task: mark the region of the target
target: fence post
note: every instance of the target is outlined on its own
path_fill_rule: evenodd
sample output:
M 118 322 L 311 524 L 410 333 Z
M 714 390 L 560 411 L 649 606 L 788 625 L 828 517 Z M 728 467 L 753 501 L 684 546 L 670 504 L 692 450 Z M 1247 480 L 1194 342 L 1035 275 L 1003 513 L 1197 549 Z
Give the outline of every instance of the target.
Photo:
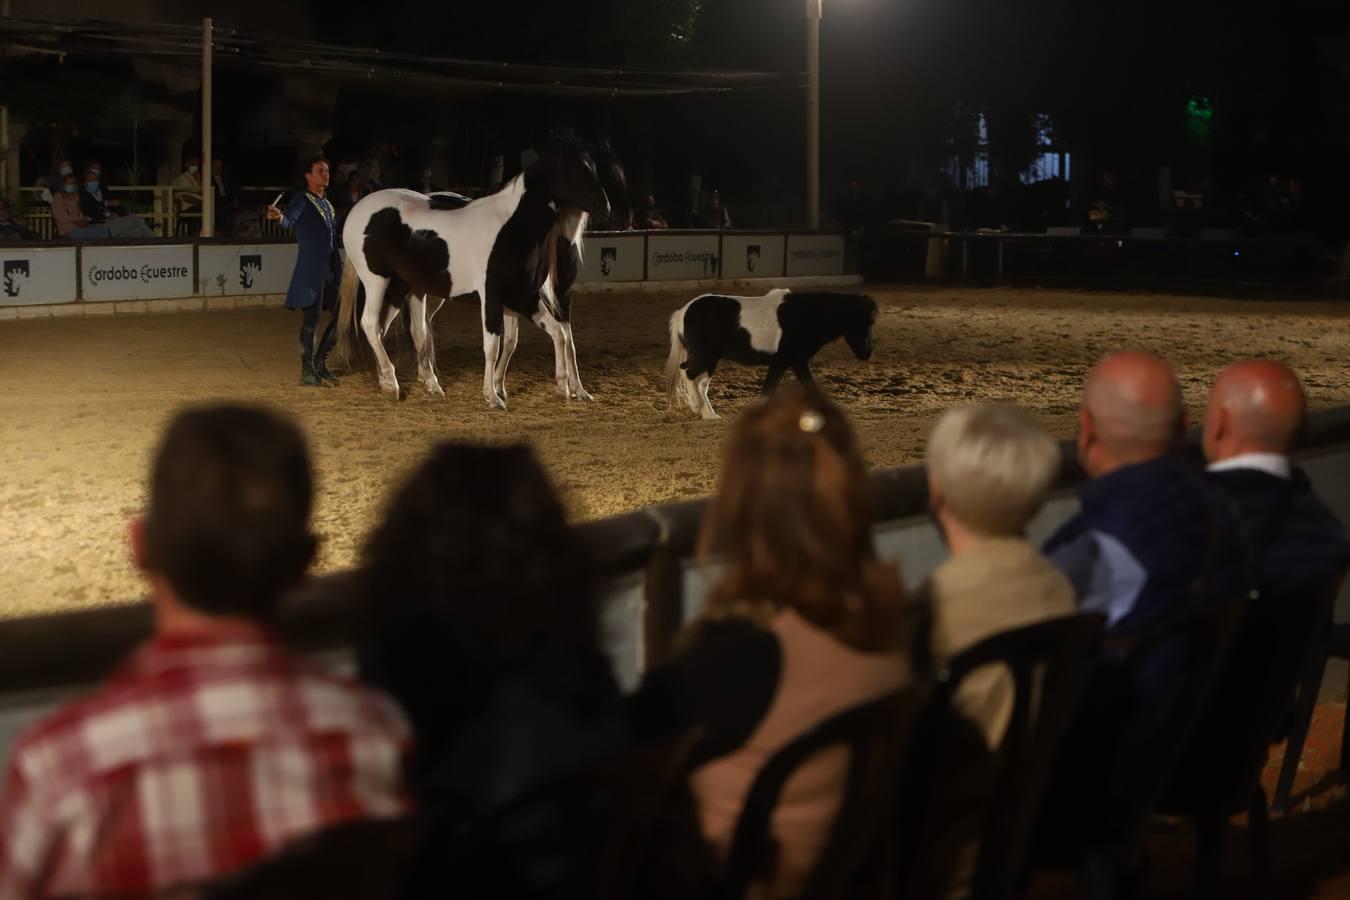
M 997 278 L 1001 281 L 1004 275 L 1004 246 L 1003 237 L 996 238 L 997 254 Z

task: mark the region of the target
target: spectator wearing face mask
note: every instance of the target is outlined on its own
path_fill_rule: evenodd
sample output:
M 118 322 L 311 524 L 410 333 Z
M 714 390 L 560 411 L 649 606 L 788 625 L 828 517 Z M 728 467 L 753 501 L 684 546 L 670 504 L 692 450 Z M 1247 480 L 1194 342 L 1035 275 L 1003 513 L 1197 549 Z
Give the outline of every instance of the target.
M 156 237 L 154 233 L 140 217 L 123 213 L 119 202 L 105 200 L 102 185 L 99 180 L 99 171 L 91 166 L 86 172 L 83 190 L 79 192 L 79 204 L 84 217 L 91 223 L 105 225 L 111 237 L 136 239 Z
M 63 238 L 74 240 L 98 240 L 111 238 L 111 234 L 107 225 L 103 222 L 95 223 L 83 210 L 79 183 L 75 175 L 71 173 L 64 176 L 52 198 L 51 211 L 58 233 Z

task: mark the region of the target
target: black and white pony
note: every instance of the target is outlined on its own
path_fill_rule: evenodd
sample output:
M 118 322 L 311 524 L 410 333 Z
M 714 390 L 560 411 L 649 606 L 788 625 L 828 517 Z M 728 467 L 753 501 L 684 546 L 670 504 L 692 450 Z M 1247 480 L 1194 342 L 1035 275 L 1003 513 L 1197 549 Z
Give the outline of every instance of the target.
M 760 298 L 705 294 L 690 301 L 670 316 L 670 350 L 665 372 L 671 408 L 677 408 L 681 400 L 705 419 L 719 419 L 708 400 L 708 386 L 719 362 L 725 360 L 752 366 L 768 366 L 762 393 L 771 393 L 789 368 L 802 383 L 812 383 L 809 360 L 827 344 L 842 336 L 858 359 L 867 360 L 872 352 L 872 330 L 877 314 L 877 304 L 867 295 L 839 293 L 801 293 L 776 288 Z
M 582 238 L 589 215 L 609 216 L 610 205 L 587 147 L 569 135 L 559 138 L 529 168 L 494 193 L 465 204 L 459 195 L 428 196 L 402 189 L 381 190 L 365 197 L 351 209 L 342 232 L 346 259 L 340 295 L 338 357 L 349 359 L 355 324 L 357 281 L 366 291 L 360 326 L 376 357 L 381 388 L 398 396 L 399 386 L 382 338 L 405 301 L 422 384 L 429 393 L 444 396 L 436 376 L 430 319 L 446 300 L 477 295 L 480 304 L 485 365 L 483 395 L 489 407 L 506 409 L 505 373 L 518 341 L 520 318 L 528 318 L 547 332 L 554 341 L 558 387 L 565 395 L 588 399 L 577 372 L 570 320 L 559 307 L 559 284 L 572 284 L 580 267 Z

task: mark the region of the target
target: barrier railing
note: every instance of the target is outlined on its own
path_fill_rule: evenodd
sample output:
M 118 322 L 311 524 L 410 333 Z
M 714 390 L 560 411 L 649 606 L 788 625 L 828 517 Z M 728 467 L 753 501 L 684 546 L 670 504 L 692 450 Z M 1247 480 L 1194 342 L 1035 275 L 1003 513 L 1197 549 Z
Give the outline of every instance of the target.
M 694 561 L 697 536 L 707 499 L 646 508 L 577 526 L 605 580 L 609 611 L 607 641 L 628 684 L 641 669 L 667 658 L 677 632 L 700 608 L 708 583 Z M 0 621 L 0 709 L 30 691 L 62 692 L 95 682 L 151 628 L 150 608 L 144 603 Z M 880 556 L 898 562 L 909 585 L 923 578 L 942 559 L 943 551 L 926 517 L 927 499 L 926 474 L 920 466 L 875 471 L 870 477 Z M 312 653 L 347 652 L 356 633 L 355 572 L 349 571 L 316 578 L 284 603 L 279 626 L 283 638 L 298 651 Z M 1350 481 L 1342 476 L 1350 451 L 1350 406 L 1312 413 L 1296 454 L 1321 497 L 1343 521 L 1350 521 Z M 1076 509 L 1071 491 L 1084 479 L 1071 442 L 1065 442 L 1055 496 L 1031 527 L 1031 538 L 1045 535 Z M 1185 451 L 1194 463 L 1200 460 L 1199 434 L 1190 433 Z M 1350 587 L 1348 583 L 1340 599 L 1341 616 L 1350 614 Z

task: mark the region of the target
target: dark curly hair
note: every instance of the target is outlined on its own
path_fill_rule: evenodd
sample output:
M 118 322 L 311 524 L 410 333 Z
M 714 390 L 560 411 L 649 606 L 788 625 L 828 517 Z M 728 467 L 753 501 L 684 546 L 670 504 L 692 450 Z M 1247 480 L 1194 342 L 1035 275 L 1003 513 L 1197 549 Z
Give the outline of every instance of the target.
M 569 524 L 541 466 L 528 446 L 492 447 L 442 442 L 391 499 L 385 515 L 364 546 L 361 587 L 365 627 L 357 646 L 361 676 L 389 692 L 405 708 L 416 734 L 418 749 L 411 774 L 416 778 L 446 753 L 460 729 L 485 707 L 497 686 L 509 678 L 525 678 L 535 689 L 583 713 L 605 711 L 618 701 L 618 687 L 599 645 L 599 615 L 593 566 L 588 550 Z

